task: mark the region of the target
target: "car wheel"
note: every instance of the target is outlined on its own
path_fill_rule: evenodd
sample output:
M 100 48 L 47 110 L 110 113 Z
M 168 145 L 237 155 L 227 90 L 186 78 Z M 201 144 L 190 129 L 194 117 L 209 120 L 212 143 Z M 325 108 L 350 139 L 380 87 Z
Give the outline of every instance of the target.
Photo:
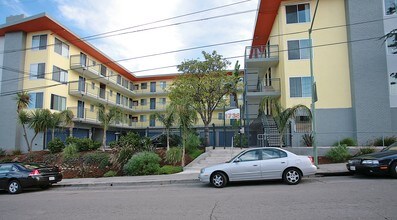
M 20 181 L 15 180 L 11 180 L 8 185 L 8 192 L 11 194 L 17 194 L 21 192 L 22 188 L 22 187 L 19 182 Z
M 302 176 L 299 170 L 295 168 L 292 168 L 288 169 L 284 172 L 283 177 L 284 182 L 290 185 L 294 185 L 298 184 L 301 180 Z
M 217 172 L 212 175 L 211 176 L 211 182 L 214 187 L 219 188 L 223 188 L 227 183 L 227 179 L 226 175 L 220 172 Z
M 392 177 L 397 178 L 397 162 L 394 162 L 391 166 L 390 172 Z

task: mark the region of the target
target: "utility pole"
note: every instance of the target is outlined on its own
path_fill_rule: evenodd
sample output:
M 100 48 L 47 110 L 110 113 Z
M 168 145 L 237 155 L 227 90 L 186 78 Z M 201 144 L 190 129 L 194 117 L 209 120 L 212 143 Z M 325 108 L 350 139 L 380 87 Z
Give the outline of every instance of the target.
M 312 34 L 313 26 L 317 12 L 318 6 L 320 0 L 317 0 L 315 9 L 313 17 L 310 28 L 308 31 L 309 35 L 310 58 L 310 65 L 311 85 L 311 103 L 312 123 L 312 132 L 313 142 L 312 142 L 314 162 L 317 167 L 318 167 L 318 156 L 316 140 L 316 132 L 315 109 L 316 111 L 315 104 L 317 98 L 315 82 L 314 78 L 313 61 L 313 51 L 312 38 Z

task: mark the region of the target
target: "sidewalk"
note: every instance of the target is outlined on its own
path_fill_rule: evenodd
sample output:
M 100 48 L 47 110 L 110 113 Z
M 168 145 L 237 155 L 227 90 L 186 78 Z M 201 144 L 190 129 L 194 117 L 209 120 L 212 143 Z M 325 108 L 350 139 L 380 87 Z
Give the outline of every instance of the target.
M 65 179 L 58 183 L 53 186 L 60 187 L 102 187 L 125 186 L 154 185 L 182 184 L 198 183 L 198 172 L 181 172 L 181 173 L 166 175 L 135 176 L 112 177 L 94 178 L 87 178 Z M 345 163 L 339 163 L 335 164 L 328 164 L 320 165 L 316 176 L 341 176 L 349 174 L 346 168 Z

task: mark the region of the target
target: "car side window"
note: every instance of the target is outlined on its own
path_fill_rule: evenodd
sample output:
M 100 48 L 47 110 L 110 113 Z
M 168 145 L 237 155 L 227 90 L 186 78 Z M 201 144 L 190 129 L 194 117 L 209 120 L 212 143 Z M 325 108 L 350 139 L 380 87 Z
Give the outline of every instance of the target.
M 0 165 L 0 173 L 7 173 L 11 171 L 13 166 L 12 164 L 2 164 L 4 165 Z
M 270 159 L 280 158 L 287 157 L 287 154 L 283 151 L 282 151 L 275 149 L 263 149 L 262 152 L 262 158 L 263 160 Z
M 249 151 L 240 156 L 239 158 L 241 162 L 248 161 L 254 161 L 259 160 L 261 159 L 260 155 L 261 157 L 259 150 L 251 150 L 253 151 Z

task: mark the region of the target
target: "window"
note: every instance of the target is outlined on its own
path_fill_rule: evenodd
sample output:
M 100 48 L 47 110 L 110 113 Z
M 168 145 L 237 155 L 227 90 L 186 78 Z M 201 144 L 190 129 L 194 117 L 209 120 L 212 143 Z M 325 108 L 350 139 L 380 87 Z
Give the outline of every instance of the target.
M 218 113 L 218 120 L 223 120 L 224 116 L 223 118 L 223 113 Z
M 295 131 L 298 133 L 307 133 L 311 132 L 312 129 L 311 128 L 312 126 L 311 121 L 309 116 L 306 116 L 302 115 L 300 116 L 296 116 L 295 119 Z
M 286 18 L 287 24 L 300 23 L 310 22 L 310 6 L 307 2 L 306 4 L 290 5 L 286 6 Z
M 95 83 L 93 82 L 91 83 L 92 89 L 93 90 L 95 90 Z
M 142 99 L 140 100 L 141 106 L 147 105 L 147 99 Z
M 139 104 L 138 100 L 134 100 L 133 102 L 133 106 L 138 106 L 138 102 Z
M 135 84 L 134 86 L 134 90 L 139 90 L 139 84 Z
M 290 81 L 290 97 L 311 97 L 311 78 L 309 77 L 291 77 L 289 81 Z
M 154 115 L 150 115 L 150 119 L 149 124 L 150 127 L 155 127 L 156 125 L 155 124 L 156 120 L 155 122 L 155 116 Z
M 166 98 L 160 98 L 160 101 L 159 101 L 161 105 L 166 105 Z
M 120 75 L 117 75 L 117 84 L 121 85 L 122 81 L 122 79 Z
M 51 95 L 51 105 L 50 107 L 51 109 L 61 111 L 66 110 L 66 98 L 64 97 L 52 94 Z
M 30 79 L 44 79 L 45 77 L 45 63 L 38 63 L 36 64 L 31 64 L 30 67 Z
M 150 82 L 150 92 L 156 92 L 156 82 Z
M 253 161 L 260 160 L 260 153 L 259 151 L 261 150 L 253 150 L 249 151 L 245 153 L 239 157 L 240 161 L 244 162 L 245 161 Z
M 134 89 L 134 84 L 131 82 L 129 82 L 129 88 L 132 92 Z
M 32 50 L 46 50 L 47 42 L 47 35 L 37 35 L 32 37 Z
M 63 83 L 66 83 L 68 80 L 68 73 L 67 71 L 55 66 L 53 66 L 53 69 L 52 80 Z
M 262 150 L 262 158 L 263 160 L 270 159 L 280 158 L 287 157 L 287 154 L 285 152 L 275 149 L 266 149 Z
M 29 93 L 30 101 L 28 108 L 30 109 L 34 109 L 43 108 L 43 92 L 39 92 L 35 93 Z
M 63 56 L 65 57 L 69 57 L 69 45 L 68 45 L 60 40 L 56 38 L 55 39 L 54 52 L 58 53 L 58 54 Z
M 161 89 L 165 89 L 166 87 L 166 81 L 160 81 L 160 87 Z
M 156 98 L 150 98 L 150 109 L 156 109 Z
M 146 122 L 146 115 L 140 115 L 140 122 Z
M 397 54 L 397 33 L 394 33 L 393 36 L 387 39 L 387 48 L 388 54 L 392 55 Z
M 111 96 L 113 96 L 113 91 L 111 90 L 109 90 L 109 96 L 113 97 Z
M 396 9 L 397 4 L 397 0 L 384 0 L 385 6 L 385 15 L 395 15 L 397 14 Z
M 288 58 L 289 60 L 304 59 L 309 59 L 310 57 L 310 46 L 308 38 L 303 40 L 292 40 L 287 42 L 288 46 Z
M 141 88 L 142 90 L 147 89 L 147 83 L 141 83 Z
M 90 106 L 90 112 L 94 112 L 95 107 L 94 106 L 92 103 Z
M 121 95 L 122 94 L 118 93 L 116 95 L 116 104 L 120 104 L 121 102 Z
M 128 89 L 129 81 L 128 80 L 123 78 L 122 81 L 122 83 L 123 87 L 124 87 Z

